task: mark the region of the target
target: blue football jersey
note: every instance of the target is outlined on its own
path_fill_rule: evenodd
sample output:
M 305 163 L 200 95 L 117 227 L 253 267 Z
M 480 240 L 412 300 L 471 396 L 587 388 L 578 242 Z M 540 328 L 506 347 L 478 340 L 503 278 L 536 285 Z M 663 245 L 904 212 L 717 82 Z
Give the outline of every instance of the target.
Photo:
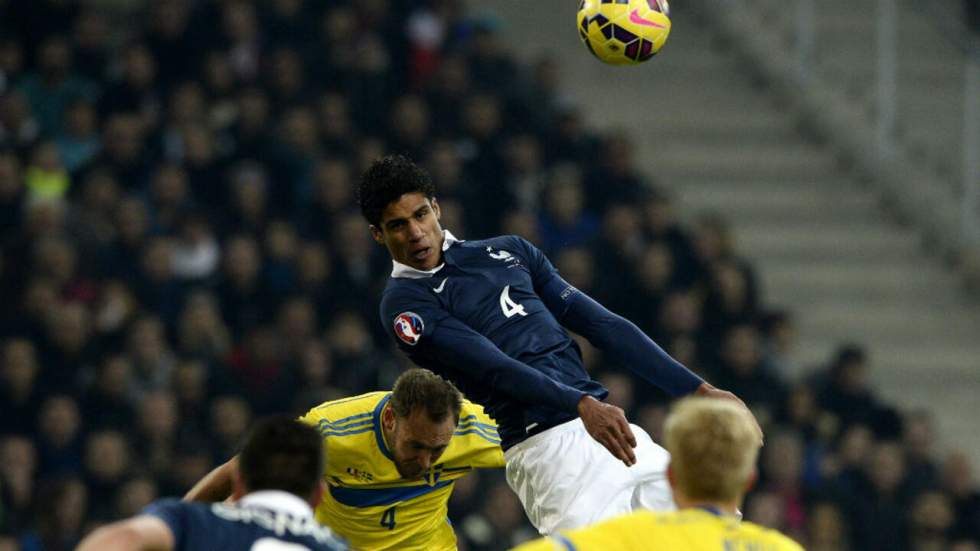
M 534 245 L 515 235 L 475 241 L 458 241 L 447 230 L 442 265 L 431 271 L 421 271 L 396 263 L 383 295 L 380 306 L 382 322 L 388 332 L 415 363 L 452 380 L 469 399 L 482 405 L 498 424 L 503 447 L 507 448 L 539 430 L 576 418 L 576 403 L 585 393 L 603 400 L 608 392 L 587 374 L 577 344 L 564 329 L 542 297 L 544 287 L 560 279 L 550 261 Z M 512 383 L 499 384 L 496 372 L 480 371 L 472 360 L 462 360 L 447 351 L 446 340 L 460 334 L 460 340 L 473 338 L 469 331 L 479 334 L 507 356 L 535 370 L 545 378 L 519 378 L 541 387 L 538 396 L 565 394 L 564 408 L 545 405 L 534 399 L 517 400 Z M 554 295 L 577 292 L 572 286 L 550 291 Z M 431 337 L 441 328 L 443 344 L 433 343 Z M 539 389 L 522 389 L 524 397 Z
M 262 491 L 247 495 L 238 504 L 181 502 L 175 498 L 156 501 L 144 510 L 144 514 L 159 518 L 168 525 L 174 536 L 174 551 L 341 551 L 349 548 L 327 528 L 316 521 L 310 508 L 300 499 L 285 492 Z

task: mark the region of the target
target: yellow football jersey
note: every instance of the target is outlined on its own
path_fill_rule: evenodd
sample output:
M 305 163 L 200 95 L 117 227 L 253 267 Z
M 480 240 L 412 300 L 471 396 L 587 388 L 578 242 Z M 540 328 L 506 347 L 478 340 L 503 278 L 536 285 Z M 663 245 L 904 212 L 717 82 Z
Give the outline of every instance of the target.
M 723 516 L 701 509 L 685 509 L 680 511 L 662 512 L 641 511 L 604 521 L 588 527 L 569 531 L 521 545 L 513 551 L 644 551 L 659 550 L 682 551 L 804 551 L 800 545 L 778 532 L 728 516 Z
M 447 503 L 456 480 L 476 468 L 499 468 L 505 465 L 495 422 L 477 405 L 464 400 L 457 430 L 438 463 L 424 473 L 421 480 L 404 480 L 397 471 L 381 429 L 381 414 L 391 395 L 386 391 L 327 402 L 307 412 L 300 420 L 318 429 L 324 438 L 326 459 L 325 479 L 329 487 L 316 511 L 317 519 L 348 540 L 353 548 L 366 551 L 387 549 L 440 551 L 456 549 L 456 537 L 447 516 Z

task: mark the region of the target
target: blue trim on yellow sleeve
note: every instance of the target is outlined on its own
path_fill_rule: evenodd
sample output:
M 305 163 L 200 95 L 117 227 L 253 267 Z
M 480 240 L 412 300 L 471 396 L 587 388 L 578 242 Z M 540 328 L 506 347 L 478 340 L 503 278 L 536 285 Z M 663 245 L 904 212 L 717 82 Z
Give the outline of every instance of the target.
M 485 425 L 468 423 L 459 425 L 456 430 L 457 432 L 465 430 L 478 430 L 490 438 L 498 439 L 500 438 L 498 433 L 494 427 L 488 427 Z
M 317 428 L 321 430 L 338 431 L 342 431 L 366 425 L 370 425 L 374 422 L 371 418 L 348 423 L 340 426 L 324 421 L 317 424 Z
M 493 444 L 500 445 L 502 441 L 498 438 L 493 438 L 480 431 L 479 429 L 468 429 L 466 430 L 458 431 L 453 434 L 456 436 L 464 436 L 470 434 L 474 434 Z
M 454 481 L 443 481 L 432 485 L 422 485 L 390 488 L 382 489 L 352 488 L 332 486 L 329 489 L 332 497 L 338 502 L 345 505 L 359 508 L 390 505 L 422 496 L 450 485 Z
M 389 392 L 378 404 L 375 408 L 372 414 L 375 434 L 378 447 L 382 454 L 390 460 L 394 462 L 394 459 L 384 440 L 382 432 L 381 415 L 385 405 L 389 402 L 391 395 Z
M 320 432 L 323 437 L 334 437 L 354 435 L 368 432 L 374 430 L 373 425 L 369 423 L 365 426 L 351 430 L 331 431 L 327 429 L 321 429 Z
M 321 419 L 319 422 L 320 425 L 328 425 L 331 427 L 338 427 L 341 425 L 347 424 L 359 419 L 369 420 L 372 416 L 372 412 L 363 413 L 351 416 L 334 421 L 332 421 L 325 419 Z
M 555 535 L 551 537 L 555 540 L 555 541 L 563 546 L 566 551 L 577 551 L 576 546 L 569 540 L 565 537 L 561 535 Z
M 498 427 L 496 425 L 478 422 L 470 419 L 477 417 L 474 415 L 472 415 L 467 417 L 460 419 L 459 428 L 474 426 L 482 428 L 496 435 Z

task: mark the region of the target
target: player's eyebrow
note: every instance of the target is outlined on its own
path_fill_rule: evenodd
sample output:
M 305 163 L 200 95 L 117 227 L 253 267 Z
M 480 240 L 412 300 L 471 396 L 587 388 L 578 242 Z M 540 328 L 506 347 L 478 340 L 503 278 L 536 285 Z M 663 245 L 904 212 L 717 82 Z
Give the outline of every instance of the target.
M 405 222 L 406 218 L 401 217 L 399 218 L 393 218 L 384 223 L 384 226 L 389 229 L 393 228 L 400 224 Z M 429 204 L 424 204 L 421 206 L 412 213 L 412 216 L 417 216 L 424 213 L 429 208 Z
M 420 441 L 413 440 L 409 443 L 414 447 L 418 449 L 426 449 L 432 451 L 438 451 L 446 448 L 449 445 L 442 444 L 435 446 L 430 446 L 425 443 Z

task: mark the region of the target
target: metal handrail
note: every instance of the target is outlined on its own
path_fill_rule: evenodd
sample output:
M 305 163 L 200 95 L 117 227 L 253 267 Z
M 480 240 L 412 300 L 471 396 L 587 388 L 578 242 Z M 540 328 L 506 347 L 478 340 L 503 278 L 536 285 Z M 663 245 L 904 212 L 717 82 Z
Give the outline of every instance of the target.
M 918 211 L 928 233 L 940 225 L 951 250 L 980 249 L 980 41 L 953 12 L 950 4 L 941 2 L 916 2 L 908 0 L 876 0 L 874 18 L 873 56 L 865 74 L 874 78 L 869 87 L 859 86 L 858 100 L 822 71 L 827 60 L 818 61 L 821 45 L 816 43 L 818 0 L 796 0 L 795 4 L 771 3 L 767 0 L 713 0 L 729 9 L 730 14 L 746 9 L 760 19 L 768 15 L 768 25 L 761 26 L 762 34 L 785 45 L 788 39 L 793 48 L 788 60 L 792 64 L 783 75 L 793 80 L 800 93 L 806 94 L 815 89 L 833 91 L 837 100 L 847 102 L 853 112 L 867 114 L 865 100 L 872 99 L 874 117 L 868 117 L 871 144 L 879 167 L 892 166 L 891 175 L 900 174 L 909 165 L 918 165 L 916 141 L 898 137 L 897 129 L 918 129 L 920 125 L 944 125 L 939 113 L 918 118 L 903 110 L 899 100 L 906 84 L 899 80 L 899 70 L 904 60 L 900 50 L 915 43 L 900 40 L 899 25 L 911 5 L 919 17 L 937 31 L 957 51 L 963 54 L 962 77 L 963 103 L 955 106 L 949 124 L 962 124 L 962 133 L 949 126 L 952 143 L 920 142 L 927 154 L 938 163 L 915 167 L 933 171 L 930 180 L 951 184 L 923 189 L 924 181 L 906 177 L 900 183 L 890 176 L 885 176 L 884 187 L 909 196 L 909 207 Z M 916 199 L 931 196 L 931 214 L 923 213 L 923 204 Z M 955 104 L 947 102 L 941 105 L 947 108 Z M 855 129 L 855 137 L 861 134 Z

